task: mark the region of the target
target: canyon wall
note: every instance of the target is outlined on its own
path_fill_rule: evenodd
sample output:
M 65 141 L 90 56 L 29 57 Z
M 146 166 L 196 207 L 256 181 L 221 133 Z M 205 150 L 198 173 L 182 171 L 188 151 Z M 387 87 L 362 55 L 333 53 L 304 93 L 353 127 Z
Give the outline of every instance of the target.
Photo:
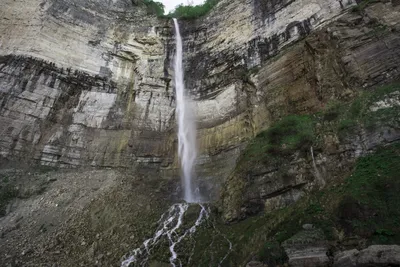
M 33 160 L 42 165 L 67 167 L 90 166 L 129 167 L 138 162 L 169 164 L 173 155 L 174 123 L 173 91 L 169 84 L 168 68 L 165 64 L 165 50 L 161 25 L 153 15 L 147 13 L 145 5 L 133 5 L 130 1 L 6 1 L 1 8 L 2 23 L 0 27 L 1 37 L 0 45 L 1 93 L 1 154 L 3 158 L 20 158 L 24 160 Z
M 259 260 L 272 266 L 286 263 L 304 265 L 321 256 L 326 265 L 341 261 L 367 251 L 366 239 L 383 238 L 379 243 L 399 237 L 397 224 L 397 181 L 400 132 L 399 110 L 400 106 L 400 34 L 400 4 L 398 0 L 365 2 L 326 0 L 222 0 L 206 17 L 180 21 L 184 44 L 186 87 L 194 95 L 198 122 L 198 141 L 200 150 L 197 167 L 200 190 L 214 200 L 209 206 L 210 219 L 177 248 L 181 260 L 188 259 L 188 265 L 222 266 L 221 259 L 228 266 L 253 266 L 249 261 Z M 155 17 L 141 0 L 3 0 L 0 4 L 0 240 L 0 263 L 15 265 L 106 266 L 118 264 L 123 256 L 151 236 L 158 226 L 156 222 L 169 206 L 180 198 L 173 75 L 174 35 L 171 19 Z M 153 254 L 150 263 L 157 267 L 169 262 L 169 249 L 159 253 L 168 242 L 160 242 L 159 251 Z M 183 221 L 196 220 L 198 205 L 192 205 Z M 308 134 L 303 140 L 297 136 L 298 126 Z M 389 248 L 376 250 L 376 261 Z M 280 261 L 269 261 L 275 252 Z M 271 145 L 271 136 L 278 141 Z
M 144 5 L 129 1 L 95 1 L 89 2 L 53 0 L 49 1 L 18 1 L 5 1 L 1 9 L 0 42 L 1 108 L 0 112 L 1 130 L 0 152 L 3 160 L 19 160 L 57 167 L 139 167 L 163 177 L 177 177 L 175 105 L 171 63 L 174 55 L 174 36 L 171 20 L 157 18 L 149 13 Z M 355 2 L 330 0 L 308 1 L 235 0 L 220 2 L 206 17 L 192 21 L 180 21 L 184 40 L 186 85 L 195 97 L 199 128 L 198 139 L 201 154 L 198 161 L 198 174 L 203 186 L 211 190 L 213 197 L 217 197 L 220 185 L 234 168 L 239 154 L 248 140 L 280 118 L 290 113 L 305 114 L 321 110 L 331 101 L 337 99 L 352 99 L 358 90 L 396 79 L 399 75 L 398 7 L 390 2 L 380 3 L 362 13 L 350 11 Z

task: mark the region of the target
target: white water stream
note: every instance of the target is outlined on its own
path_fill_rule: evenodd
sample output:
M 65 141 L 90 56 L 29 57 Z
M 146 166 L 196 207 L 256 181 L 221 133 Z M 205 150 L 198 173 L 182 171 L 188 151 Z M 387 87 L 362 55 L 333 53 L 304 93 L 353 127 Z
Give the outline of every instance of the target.
M 199 202 L 199 196 L 195 196 L 193 185 L 194 166 L 197 155 L 196 138 L 196 122 L 192 107 L 192 102 L 185 91 L 184 80 L 183 57 L 183 48 L 179 25 L 177 19 L 174 20 L 176 39 L 176 49 L 174 69 L 175 73 L 175 82 L 176 104 L 177 106 L 176 111 L 178 118 L 178 153 L 180 161 L 182 173 L 182 179 L 184 191 L 184 200 L 190 203 Z
M 147 263 L 152 251 L 159 243 L 163 238 L 167 238 L 169 242 L 169 250 L 171 255 L 169 259 L 171 266 L 184 266 L 178 258 L 178 254 L 176 253 L 175 248 L 185 237 L 190 236 L 195 233 L 198 226 L 209 217 L 209 214 L 203 205 L 200 204 L 201 209 L 198 217 L 195 223 L 188 229 L 182 232 L 177 230 L 183 225 L 183 217 L 189 206 L 187 203 L 173 204 L 167 212 L 163 214 L 158 222 L 159 225 L 153 236 L 145 241 L 143 243 L 140 247 L 135 249 L 129 257 L 122 262 L 121 267 L 127 267 L 133 264 L 136 266 L 146 266 Z

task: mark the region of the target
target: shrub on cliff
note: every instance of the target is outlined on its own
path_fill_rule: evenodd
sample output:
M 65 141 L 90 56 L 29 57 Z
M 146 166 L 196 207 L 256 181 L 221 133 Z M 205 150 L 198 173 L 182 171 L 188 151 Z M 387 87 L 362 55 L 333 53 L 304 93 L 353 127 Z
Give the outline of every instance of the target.
M 157 15 L 157 17 L 165 18 L 166 17 L 170 18 L 187 19 L 195 19 L 203 16 L 207 14 L 220 0 L 205 0 L 204 4 L 198 5 L 193 6 L 193 5 L 182 5 L 177 6 L 175 10 L 167 15 L 165 15 L 165 6 L 160 2 L 155 1 L 151 0 L 143 0 L 142 4 L 145 4 L 149 13 Z
M 165 6 L 160 2 L 158 2 L 151 0 L 143 0 L 143 2 L 146 6 L 149 13 L 151 13 L 155 14 L 159 17 L 163 17 L 164 16 L 165 8 L 164 10 Z
M 185 19 L 195 19 L 205 15 L 220 1 L 218 0 L 207 0 L 201 5 L 197 5 L 193 6 L 189 5 L 182 5 L 177 6 L 175 10 L 171 13 L 168 15 L 171 17 Z
M 267 130 L 260 133 L 247 148 L 244 154 L 244 160 L 259 160 L 264 161 L 268 158 L 273 157 L 279 157 L 291 154 L 297 150 L 309 149 L 313 142 L 314 136 L 314 121 L 310 116 L 302 115 L 290 115 L 275 123 Z

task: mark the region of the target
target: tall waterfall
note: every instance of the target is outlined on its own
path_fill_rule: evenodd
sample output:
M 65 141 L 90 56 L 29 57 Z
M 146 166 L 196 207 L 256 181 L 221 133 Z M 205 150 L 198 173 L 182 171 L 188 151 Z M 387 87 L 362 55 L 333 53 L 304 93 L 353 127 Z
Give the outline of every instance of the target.
M 197 202 L 200 200 L 195 195 L 192 181 L 194 173 L 194 166 L 197 154 L 196 141 L 196 130 L 195 117 L 191 106 L 191 102 L 185 91 L 184 82 L 184 73 L 182 60 L 183 56 L 182 39 L 180 33 L 179 24 L 176 18 L 174 20 L 176 39 L 176 50 L 174 70 L 175 72 L 175 85 L 177 109 L 178 121 L 178 152 L 181 166 L 183 186 L 184 188 L 184 200 L 190 203 Z
M 229 248 L 226 253 L 220 260 L 218 266 L 222 266 L 221 265 L 232 251 L 232 244 L 215 226 L 209 219 L 211 210 L 201 203 L 200 195 L 195 193 L 192 181 L 194 173 L 194 166 L 197 154 L 196 147 L 196 130 L 195 117 L 191 105 L 191 101 L 185 93 L 182 57 L 183 50 L 178 21 L 174 19 L 176 34 L 175 76 L 176 97 L 178 121 L 178 129 L 179 157 L 181 164 L 185 203 L 180 203 L 174 204 L 163 214 L 158 222 L 158 226 L 153 235 L 153 236 L 144 241 L 141 245 L 124 256 L 122 260 L 121 267 L 139 266 L 148 266 L 150 260 L 153 256 L 153 252 L 166 244 L 162 242 L 168 240 L 168 248 L 170 255 L 169 261 L 172 267 L 181 266 L 191 266 L 191 258 L 193 254 L 184 262 L 185 259 L 179 257 L 178 251 L 176 247 L 183 244 L 185 240 L 192 239 L 198 228 L 205 222 L 210 223 L 216 234 L 222 236 L 229 243 Z M 200 209 L 199 214 L 196 220 L 192 220 L 184 223 L 185 215 L 190 206 L 198 206 Z M 195 242 L 192 248 L 192 253 L 194 253 L 196 244 Z

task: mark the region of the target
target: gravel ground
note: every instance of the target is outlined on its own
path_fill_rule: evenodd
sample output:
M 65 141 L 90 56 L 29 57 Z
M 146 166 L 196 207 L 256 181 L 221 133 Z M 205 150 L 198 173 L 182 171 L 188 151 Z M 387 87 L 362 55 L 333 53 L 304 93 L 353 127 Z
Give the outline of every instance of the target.
M 12 199 L 8 200 L 5 209 L 7 215 L 0 217 L 0 266 L 119 266 L 121 257 L 143 241 L 144 237 L 152 231 L 158 218 L 172 201 L 170 193 L 176 188 L 175 182 L 146 177 L 138 178 L 126 171 L 106 169 L 98 170 L 89 170 L 57 171 L 1 169 L 0 176 L 1 191 L 7 185 L 15 190 L 16 194 Z

